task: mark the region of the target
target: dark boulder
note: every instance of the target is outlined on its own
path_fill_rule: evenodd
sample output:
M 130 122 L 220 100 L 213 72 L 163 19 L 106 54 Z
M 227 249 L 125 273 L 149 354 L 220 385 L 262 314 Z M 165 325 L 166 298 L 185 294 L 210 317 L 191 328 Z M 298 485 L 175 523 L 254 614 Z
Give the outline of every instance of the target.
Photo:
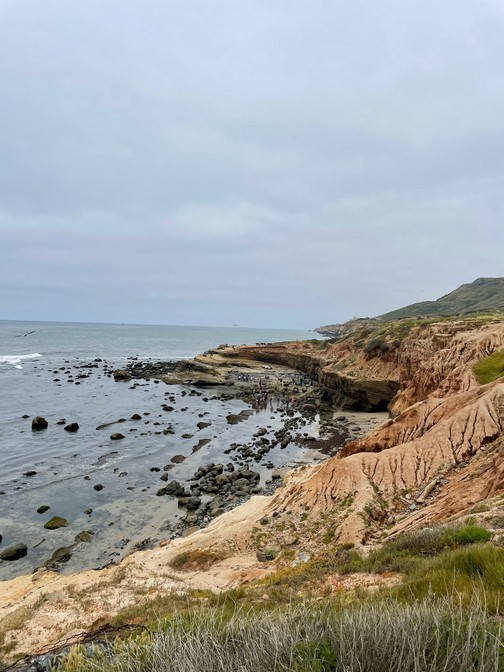
M 79 426 L 78 423 L 74 422 L 65 426 L 64 429 L 65 431 L 73 433 L 73 432 L 77 432 L 79 430 Z
M 165 488 L 164 488 L 167 495 L 179 496 L 183 496 L 184 490 L 184 489 L 178 481 L 174 480 L 174 481 L 169 482 Z
M 48 423 L 46 419 L 41 416 L 37 416 L 33 418 L 32 423 L 32 431 L 39 431 L 47 428 L 48 427 Z
M 4 551 L 0 552 L 0 560 L 7 561 L 15 561 L 21 559 L 27 555 L 27 546 L 24 544 L 19 544 L 6 548 Z
M 69 524 L 67 520 L 61 517 L 55 516 L 49 520 L 49 521 L 45 523 L 44 528 L 47 529 L 51 530 L 56 529 L 63 527 L 67 527 Z
M 113 374 L 114 380 L 119 381 L 127 381 L 131 380 L 132 377 L 129 371 L 122 369 L 118 369 L 113 371 Z
M 111 440 L 121 440 L 125 438 L 125 436 L 121 433 L 118 432 L 113 434 L 110 437 Z

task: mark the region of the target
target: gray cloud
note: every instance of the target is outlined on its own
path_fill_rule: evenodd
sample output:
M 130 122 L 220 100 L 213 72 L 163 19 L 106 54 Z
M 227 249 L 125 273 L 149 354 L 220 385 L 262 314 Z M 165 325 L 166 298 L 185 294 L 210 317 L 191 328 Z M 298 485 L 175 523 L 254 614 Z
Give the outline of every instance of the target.
M 409 302 L 436 297 L 479 275 L 503 275 L 503 118 L 504 13 L 498 2 L 400 2 L 257 0 L 207 2 L 90 0 L 80 5 L 53 0 L 0 0 L 0 250 L 0 297 L 4 318 L 48 319 L 308 327 L 353 316 L 377 314 Z

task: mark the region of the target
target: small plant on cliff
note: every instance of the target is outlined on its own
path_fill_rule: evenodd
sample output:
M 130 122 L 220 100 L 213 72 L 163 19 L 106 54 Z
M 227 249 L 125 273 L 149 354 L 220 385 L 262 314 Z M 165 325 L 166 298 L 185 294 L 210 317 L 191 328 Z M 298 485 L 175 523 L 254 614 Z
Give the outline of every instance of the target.
M 504 351 L 501 351 L 493 353 L 489 356 L 482 359 L 474 365 L 473 369 L 479 384 L 483 385 L 491 382 L 504 375 Z
M 203 571 L 209 569 L 212 565 L 226 557 L 223 553 L 219 553 L 207 550 L 195 550 L 182 553 L 173 558 L 168 564 L 174 569 L 180 571 Z

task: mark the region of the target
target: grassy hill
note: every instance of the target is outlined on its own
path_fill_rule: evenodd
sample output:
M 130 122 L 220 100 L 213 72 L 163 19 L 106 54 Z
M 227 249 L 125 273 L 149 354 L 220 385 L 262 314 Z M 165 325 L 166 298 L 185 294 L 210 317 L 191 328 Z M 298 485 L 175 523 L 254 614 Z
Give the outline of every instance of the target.
M 380 315 L 379 319 L 387 321 L 413 317 L 421 317 L 441 315 L 447 316 L 487 311 L 504 310 L 504 278 L 479 278 L 473 282 L 461 286 L 452 292 L 434 301 L 420 302 Z

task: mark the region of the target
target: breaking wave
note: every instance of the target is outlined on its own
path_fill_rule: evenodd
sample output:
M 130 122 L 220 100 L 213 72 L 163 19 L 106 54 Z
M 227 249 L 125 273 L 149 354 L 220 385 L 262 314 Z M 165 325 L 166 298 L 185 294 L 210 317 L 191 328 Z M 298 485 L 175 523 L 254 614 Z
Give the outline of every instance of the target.
M 13 366 L 18 369 L 22 369 L 21 361 L 25 360 L 38 358 L 42 356 L 40 353 L 30 353 L 32 354 L 18 355 L 0 355 L 0 364 L 8 364 Z

